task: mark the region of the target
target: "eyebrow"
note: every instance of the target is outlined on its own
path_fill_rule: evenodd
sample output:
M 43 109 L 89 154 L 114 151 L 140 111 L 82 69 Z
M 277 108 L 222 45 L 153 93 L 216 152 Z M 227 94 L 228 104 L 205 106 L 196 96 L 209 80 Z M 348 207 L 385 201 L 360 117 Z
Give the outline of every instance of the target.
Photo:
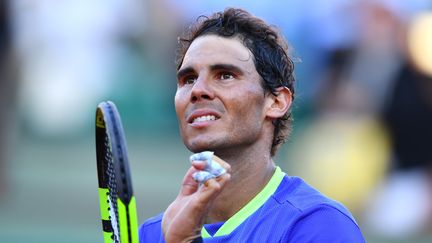
M 193 73 L 195 72 L 193 68 L 191 67 L 185 67 L 187 68 L 180 69 L 177 73 L 177 79 L 179 79 L 184 76 L 188 74 Z
M 239 75 L 243 75 L 244 73 L 238 66 L 230 64 L 214 64 L 209 66 L 211 71 L 224 70 L 230 71 L 235 73 Z M 195 73 L 195 69 L 191 67 L 187 67 L 180 69 L 177 73 L 177 79 L 179 79 L 184 76 L 188 74 Z
M 210 66 L 210 70 L 214 71 L 219 70 L 225 70 L 233 72 L 239 75 L 243 75 L 244 72 L 237 66 L 236 65 L 228 64 L 215 64 Z

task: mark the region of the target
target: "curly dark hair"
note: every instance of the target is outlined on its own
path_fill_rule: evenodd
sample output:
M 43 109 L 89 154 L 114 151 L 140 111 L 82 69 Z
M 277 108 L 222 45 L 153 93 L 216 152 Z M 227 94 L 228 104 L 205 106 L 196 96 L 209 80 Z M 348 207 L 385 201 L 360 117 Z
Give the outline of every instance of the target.
M 262 85 L 265 92 L 271 92 L 273 95 L 277 95 L 277 88 L 282 87 L 286 87 L 292 92 L 292 99 L 294 99 L 294 84 L 295 80 L 293 72 L 294 68 L 294 64 L 288 53 L 288 44 L 277 28 L 266 23 L 261 19 L 252 15 L 248 12 L 242 9 L 234 8 L 227 8 L 222 12 L 218 12 L 209 17 L 204 16 L 200 16 L 194 24 L 184 31 L 178 40 L 178 45 L 176 62 L 177 70 L 181 67 L 185 55 L 192 42 L 198 37 L 206 35 L 214 35 L 229 38 L 233 38 L 238 37 L 246 47 L 250 50 L 253 55 L 255 67 L 262 79 Z M 274 134 L 271 149 L 271 156 L 274 156 L 277 150 L 286 140 L 290 132 L 292 118 L 290 109 L 283 117 L 273 121 L 274 127 Z

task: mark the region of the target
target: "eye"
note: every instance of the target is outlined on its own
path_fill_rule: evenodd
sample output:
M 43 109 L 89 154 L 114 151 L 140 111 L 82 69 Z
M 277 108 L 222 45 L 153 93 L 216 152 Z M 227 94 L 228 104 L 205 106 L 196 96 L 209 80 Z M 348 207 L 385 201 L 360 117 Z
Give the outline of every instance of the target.
M 186 77 L 184 81 L 184 84 L 191 84 L 195 83 L 196 79 L 196 77 L 192 76 L 188 76 L 190 77 Z
M 235 78 L 233 74 L 228 72 L 223 72 L 225 73 L 221 73 L 219 77 L 221 81 L 222 80 L 228 80 L 233 79 Z
M 179 82 L 180 85 L 187 85 L 194 84 L 196 80 L 196 76 L 194 75 L 189 75 L 191 76 L 186 76 L 180 79 Z

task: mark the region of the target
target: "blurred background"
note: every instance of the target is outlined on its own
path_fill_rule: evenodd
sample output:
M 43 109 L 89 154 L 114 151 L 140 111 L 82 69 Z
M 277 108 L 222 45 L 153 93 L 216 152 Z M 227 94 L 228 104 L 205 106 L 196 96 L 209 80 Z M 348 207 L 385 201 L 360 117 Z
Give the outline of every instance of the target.
M 98 201 L 94 136 L 94 115 L 97 104 L 103 100 L 113 100 L 117 104 L 124 122 L 139 213 L 139 223 L 165 209 L 175 196 L 188 163 L 190 152 L 185 149 L 179 136 L 173 102 L 176 86 L 174 56 L 178 33 L 198 16 L 222 10 L 228 6 L 241 7 L 279 27 L 291 45 L 296 67 L 297 90 L 293 110 L 295 120 L 291 137 L 274 160 L 289 174 L 301 177 L 326 194 L 342 202 L 353 212 L 369 242 L 432 242 L 432 2 L 428 0 L 301 0 L 283 1 L 121 0 L 0 0 L 0 242 L 103 242 Z

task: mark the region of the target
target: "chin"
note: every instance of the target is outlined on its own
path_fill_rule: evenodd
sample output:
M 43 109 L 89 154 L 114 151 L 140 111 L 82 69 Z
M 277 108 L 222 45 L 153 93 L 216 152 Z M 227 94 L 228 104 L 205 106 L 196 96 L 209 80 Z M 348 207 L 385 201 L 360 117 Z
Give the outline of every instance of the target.
M 196 153 L 204 151 L 214 151 L 214 147 L 211 145 L 214 145 L 214 142 L 212 142 L 209 140 L 200 140 L 196 141 L 185 141 L 185 144 L 186 146 L 191 152 Z

